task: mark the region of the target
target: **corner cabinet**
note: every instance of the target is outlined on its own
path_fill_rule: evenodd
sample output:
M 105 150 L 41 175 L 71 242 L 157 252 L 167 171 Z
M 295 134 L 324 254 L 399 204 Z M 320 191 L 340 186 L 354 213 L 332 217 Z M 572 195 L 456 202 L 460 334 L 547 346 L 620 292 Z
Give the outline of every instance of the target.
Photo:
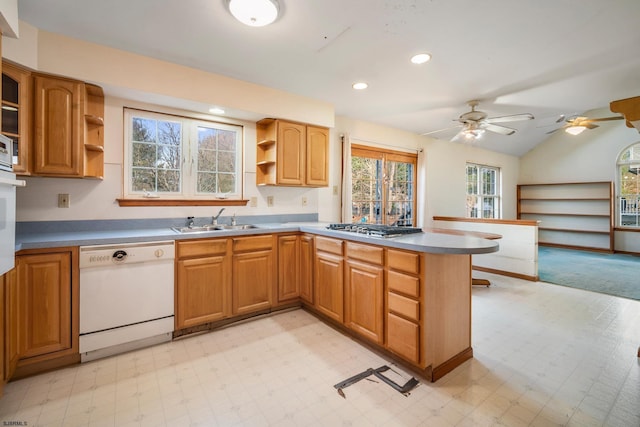
M 265 185 L 298 186 L 319 187 L 328 186 L 329 142 L 329 133 L 327 128 L 318 127 L 275 119 L 263 119 L 257 123 L 256 185 Z
M 538 243 L 542 245 L 582 249 L 597 250 L 611 252 L 614 248 L 614 222 L 613 211 L 614 192 L 613 183 L 609 181 L 603 182 L 584 182 L 517 185 L 518 203 L 518 219 L 540 221 L 539 228 Z
M 33 123 L 33 174 L 41 176 L 103 178 L 104 152 L 103 130 L 104 98 L 101 88 L 75 80 L 48 75 L 34 74 L 33 83 Z

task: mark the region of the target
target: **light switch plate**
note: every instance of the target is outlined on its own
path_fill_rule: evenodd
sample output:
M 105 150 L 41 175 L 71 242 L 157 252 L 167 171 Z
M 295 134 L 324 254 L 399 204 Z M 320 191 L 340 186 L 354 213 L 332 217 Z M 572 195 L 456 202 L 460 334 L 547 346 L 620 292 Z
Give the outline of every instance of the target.
M 267 196 L 267 206 L 269 207 L 273 207 L 274 205 L 274 196 Z

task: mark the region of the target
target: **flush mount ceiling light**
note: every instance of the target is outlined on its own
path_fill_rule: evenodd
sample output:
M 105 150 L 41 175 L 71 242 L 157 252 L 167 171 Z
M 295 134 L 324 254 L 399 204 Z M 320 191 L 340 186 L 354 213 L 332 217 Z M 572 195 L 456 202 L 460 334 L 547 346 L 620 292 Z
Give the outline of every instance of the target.
M 277 0 L 228 0 L 228 6 L 231 13 L 236 19 L 246 25 L 250 26 L 259 27 L 269 25 L 277 19 L 279 12 L 279 6 Z
M 427 53 L 421 53 L 415 55 L 411 58 L 411 62 L 415 64 L 423 64 L 427 62 L 431 59 L 431 55 Z
M 353 89 L 358 90 L 363 90 L 367 88 L 368 88 L 368 84 L 364 82 L 357 82 L 352 85 L 352 87 Z
M 565 132 L 570 134 L 573 135 L 578 135 L 584 131 L 585 129 L 586 131 L 586 126 L 578 125 L 574 126 L 572 126 L 565 128 Z
M 218 115 L 222 115 L 225 114 L 225 110 L 217 107 L 213 107 L 209 109 L 209 113 Z

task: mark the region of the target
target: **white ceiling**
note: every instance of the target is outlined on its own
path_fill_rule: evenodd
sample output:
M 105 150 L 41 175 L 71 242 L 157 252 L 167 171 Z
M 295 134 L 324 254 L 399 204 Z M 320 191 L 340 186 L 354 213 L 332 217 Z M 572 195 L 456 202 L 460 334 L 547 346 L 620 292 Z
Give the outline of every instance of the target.
M 487 134 L 477 144 L 486 149 L 520 156 L 545 139 L 560 114 L 570 115 L 605 107 L 613 100 L 640 95 L 640 0 L 280 0 L 282 14 L 272 26 L 257 28 L 244 26 L 230 16 L 224 0 L 18 0 L 19 18 L 38 28 L 279 89 L 332 103 L 338 115 L 364 120 L 423 134 L 457 124 L 451 121 L 467 110 L 466 100 L 481 99 L 480 110 L 494 116 L 531 112 L 536 120 L 506 124 L 519 130 L 510 136 Z M 410 56 L 423 50 L 433 55 L 432 62 L 419 66 L 409 63 Z M 350 86 L 359 79 L 370 83 L 367 91 L 354 91 Z M 456 130 L 433 135 L 449 140 Z M 624 126 L 620 120 L 602 126 Z

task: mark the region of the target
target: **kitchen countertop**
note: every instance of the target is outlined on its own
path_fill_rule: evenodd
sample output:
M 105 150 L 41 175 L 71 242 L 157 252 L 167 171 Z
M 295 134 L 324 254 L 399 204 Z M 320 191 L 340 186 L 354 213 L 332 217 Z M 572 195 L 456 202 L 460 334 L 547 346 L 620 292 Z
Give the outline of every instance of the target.
M 313 222 L 293 222 L 289 223 L 274 223 L 256 224 L 256 228 L 241 230 L 221 230 L 192 233 L 178 233 L 168 227 L 131 230 L 68 231 L 60 232 L 18 233 L 16 237 L 16 251 L 22 250 L 71 246 L 105 245 L 157 241 L 254 235 L 300 231 L 328 237 L 350 240 L 364 243 L 428 253 L 451 254 L 480 254 L 496 252 L 499 248 L 498 243 L 491 240 L 475 237 L 426 232 L 390 238 L 373 237 L 350 232 L 330 230 L 326 228 L 327 223 Z

